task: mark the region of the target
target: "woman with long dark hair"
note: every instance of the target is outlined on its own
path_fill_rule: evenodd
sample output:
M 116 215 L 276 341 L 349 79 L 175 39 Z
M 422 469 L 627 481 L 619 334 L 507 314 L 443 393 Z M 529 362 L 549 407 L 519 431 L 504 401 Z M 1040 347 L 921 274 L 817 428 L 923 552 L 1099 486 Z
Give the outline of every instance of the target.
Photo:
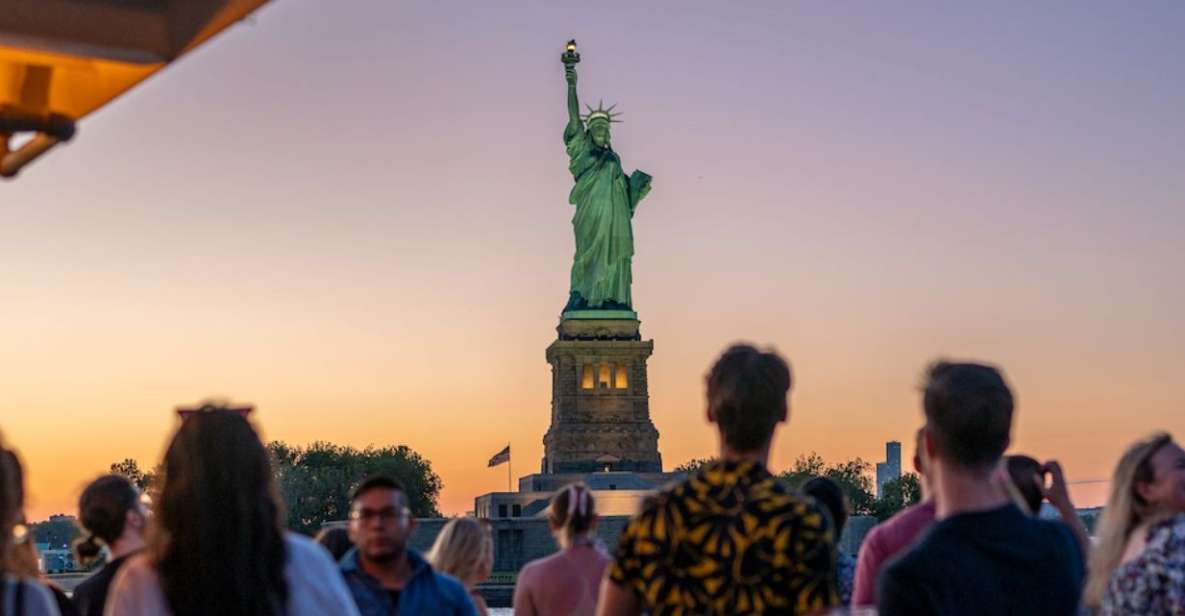
M 14 533 L 14 529 L 23 517 L 23 471 L 15 453 L 7 449 L 0 442 L 0 575 L 0 614 L 22 616 L 60 616 L 53 596 L 47 588 L 33 579 L 24 576 L 20 566 L 13 562 L 26 546 L 18 544 L 33 540 L 26 531 Z
M 283 532 L 282 509 L 274 484 L 269 457 L 254 428 L 237 412 L 207 408 L 185 418 L 165 454 L 163 483 L 154 511 L 155 515 L 146 552 L 133 558 L 116 576 L 105 610 L 109 616 L 294 616 L 330 614 L 357 615 L 357 610 L 339 572 L 323 548 L 303 537 Z
M 102 568 L 77 586 L 72 595 L 74 605 L 82 616 L 102 616 L 110 585 L 115 575 L 131 555 L 143 549 L 147 516 L 142 504 L 140 492 L 126 477 L 112 474 L 100 477 L 89 484 L 83 491 L 79 499 L 79 524 L 87 535 L 73 545 L 79 565 L 88 566 L 98 560 L 105 546 L 107 553 L 107 562 Z

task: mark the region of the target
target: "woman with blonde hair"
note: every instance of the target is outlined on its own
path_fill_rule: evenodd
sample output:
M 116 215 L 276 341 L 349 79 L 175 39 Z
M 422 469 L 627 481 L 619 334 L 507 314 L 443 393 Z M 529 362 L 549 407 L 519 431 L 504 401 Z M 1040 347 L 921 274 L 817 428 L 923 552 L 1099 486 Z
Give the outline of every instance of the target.
M 519 574 L 514 594 L 513 605 L 515 616 L 593 616 L 596 611 L 601 580 L 611 558 L 595 534 L 598 518 L 593 497 L 587 486 L 582 483 L 574 483 L 566 486 L 553 496 L 548 509 L 549 526 L 560 548 L 558 553 L 528 563 Z
M 440 532 L 426 558 L 435 570 L 456 577 L 465 587 L 474 603 L 478 616 L 488 616 L 488 606 L 475 586 L 489 578 L 493 564 L 493 543 L 491 533 L 486 523 L 473 518 L 456 518 L 449 521 Z
M 1185 583 L 1179 573 L 1185 566 L 1185 472 L 1185 452 L 1167 433 L 1157 433 L 1130 446 L 1121 458 L 1112 477 L 1111 492 L 1096 534 L 1098 542 L 1092 554 L 1083 603 L 1102 614 L 1177 614 L 1185 612 Z

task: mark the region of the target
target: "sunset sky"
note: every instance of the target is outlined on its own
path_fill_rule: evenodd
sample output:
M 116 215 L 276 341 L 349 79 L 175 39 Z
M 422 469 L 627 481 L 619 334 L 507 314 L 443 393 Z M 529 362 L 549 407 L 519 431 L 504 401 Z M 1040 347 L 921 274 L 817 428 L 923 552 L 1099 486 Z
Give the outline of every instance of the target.
M 1185 3 L 902 3 L 545 2 L 497 3 L 278 0 L 81 123 L 78 136 L 0 187 L 0 428 L 28 465 L 31 519 L 73 510 L 82 484 L 126 456 L 154 466 L 175 423 L 172 407 L 215 395 L 255 404 L 264 436 L 294 443 L 407 444 L 427 457 L 444 480 L 441 510 L 462 514 L 484 492 L 506 489 L 506 468 L 486 469 L 487 458 L 510 441 L 515 476 L 538 471 L 549 414 L 550 370 L 544 356 L 566 296 L 573 244 L 564 147 L 565 89 L 559 54 L 569 37 L 580 42 L 580 95 L 625 111 L 612 139 L 627 169 L 653 174 L 653 191 L 635 215 L 634 300 L 655 352 L 649 363 L 651 410 L 666 467 L 714 453 L 715 437 L 703 418 L 702 375 L 724 345 L 740 339 L 773 346 L 789 357 L 795 372 L 791 422 L 775 441 L 774 469 L 813 449 L 829 460 L 882 458 L 886 440 L 902 440 L 907 458 L 920 417 L 917 387 L 925 363 L 940 355 L 1001 364 L 1019 395 L 1014 450 L 1062 460 L 1072 481 L 1104 479 L 1126 443 L 1154 429 L 1185 432 Z M 1077 485 L 1078 505 L 1098 504 L 1104 484 Z

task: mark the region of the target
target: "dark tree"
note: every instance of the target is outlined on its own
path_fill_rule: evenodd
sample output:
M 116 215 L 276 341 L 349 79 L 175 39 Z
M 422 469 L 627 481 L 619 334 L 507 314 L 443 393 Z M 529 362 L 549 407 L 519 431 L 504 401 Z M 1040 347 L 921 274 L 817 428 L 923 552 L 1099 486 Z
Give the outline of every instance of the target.
M 907 473 L 885 483 L 881 497 L 876 501 L 873 514 L 882 521 L 890 517 L 899 511 L 914 504 L 920 502 L 922 496 L 920 480 L 916 473 Z
M 872 493 L 872 482 L 869 476 L 871 465 L 858 457 L 839 464 L 829 465 L 815 451 L 805 455 L 800 455 L 791 468 L 779 474 L 777 478 L 796 491 L 807 481 L 815 477 L 826 477 L 836 482 L 844 493 L 851 515 L 868 515 L 872 513 L 874 500 Z
M 312 535 L 326 522 L 346 520 L 348 512 L 348 496 L 353 487 L 370 475 L 385 474 L 398 478 L 408 489 L 409 507 L 416 517 L 435 517 L 441 515 L 437 509 L 437 499 L 443 484 L 439 476 L 432 470 L 430 462 L 405 445 L 360 449 L 323 442 L 316 442 L 304 448 L 276 441 L 266 445 L 273 459 L 273 470 L 278 488 L 286 506 L 288 529 Z M 110 466 L 112 473 L 124 475 L 149 494 L 164 475 L 160 466 L 154 472 L 144 472 L 135 460 L 127 459 Z
M 695 458 L 681 464 L 672 469 L 672 472 L 681 472 L 689 474 L 695 473 L 705 466 L 712 463 L 716 462 L 718 458 L 713 457 L 709 458 Z
M 146 472 L 141 469 L 135 459 L 127 458 L 122 461 L 110 465 L 110 473 L 121 475 L 127 478 L 143 492 L 147 491 L 152 487 L 160 471 Z
M 267 445 L 274 459 L 277 483 L 287 507 L 289 529 L 308 534 L 315 533 L 325 522 L 346 519 L 349 508 L 348 496 L 353 487 L 370 475 L 385 474 L 399 479 L 408 489 L 409 507 L 416 517 L 435 517 L 440 515 L 437 509 L 437 498 L 442 485 L 441 479 L 432 469 L 429 461 L 405 445 L 361 449 L 317 441 L 307 447 L 292 446 L 282 442 L 274 442 Z
M 808 454 L 800 455 L 795 461 L 791 468 L 778 474 L 778 479 L 794 490 L 798 490 L 805 483 L 812 478 L 824 475 L 826 466 L 824 461 L 817 453 L 812 451 Z

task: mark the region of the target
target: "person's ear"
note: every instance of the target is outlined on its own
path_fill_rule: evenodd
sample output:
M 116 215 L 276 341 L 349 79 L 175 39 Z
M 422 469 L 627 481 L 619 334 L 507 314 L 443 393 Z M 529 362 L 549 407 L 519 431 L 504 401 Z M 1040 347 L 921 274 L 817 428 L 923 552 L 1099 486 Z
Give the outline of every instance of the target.
M 788 421 L 789 415 L 789 402 L 788 402 L 782 406 L 780 415 L 778 419 L 778 423 L 784 423 Z
M 931 461 L 935 459 L 935 450 L 934 439 L 931 431 L 928 427 L 924 429 L 923 441 L 927 459 Z
M 1136 481 L 1134 485 L 1136 494 L 1146 503 L 1151 504 L 1154 499 L 1152 485 L 1150 482 Z
M 713 424 L 718 423 L 714 412 L 710 405 L 706 410 L 706 417 L 709 424 Z

